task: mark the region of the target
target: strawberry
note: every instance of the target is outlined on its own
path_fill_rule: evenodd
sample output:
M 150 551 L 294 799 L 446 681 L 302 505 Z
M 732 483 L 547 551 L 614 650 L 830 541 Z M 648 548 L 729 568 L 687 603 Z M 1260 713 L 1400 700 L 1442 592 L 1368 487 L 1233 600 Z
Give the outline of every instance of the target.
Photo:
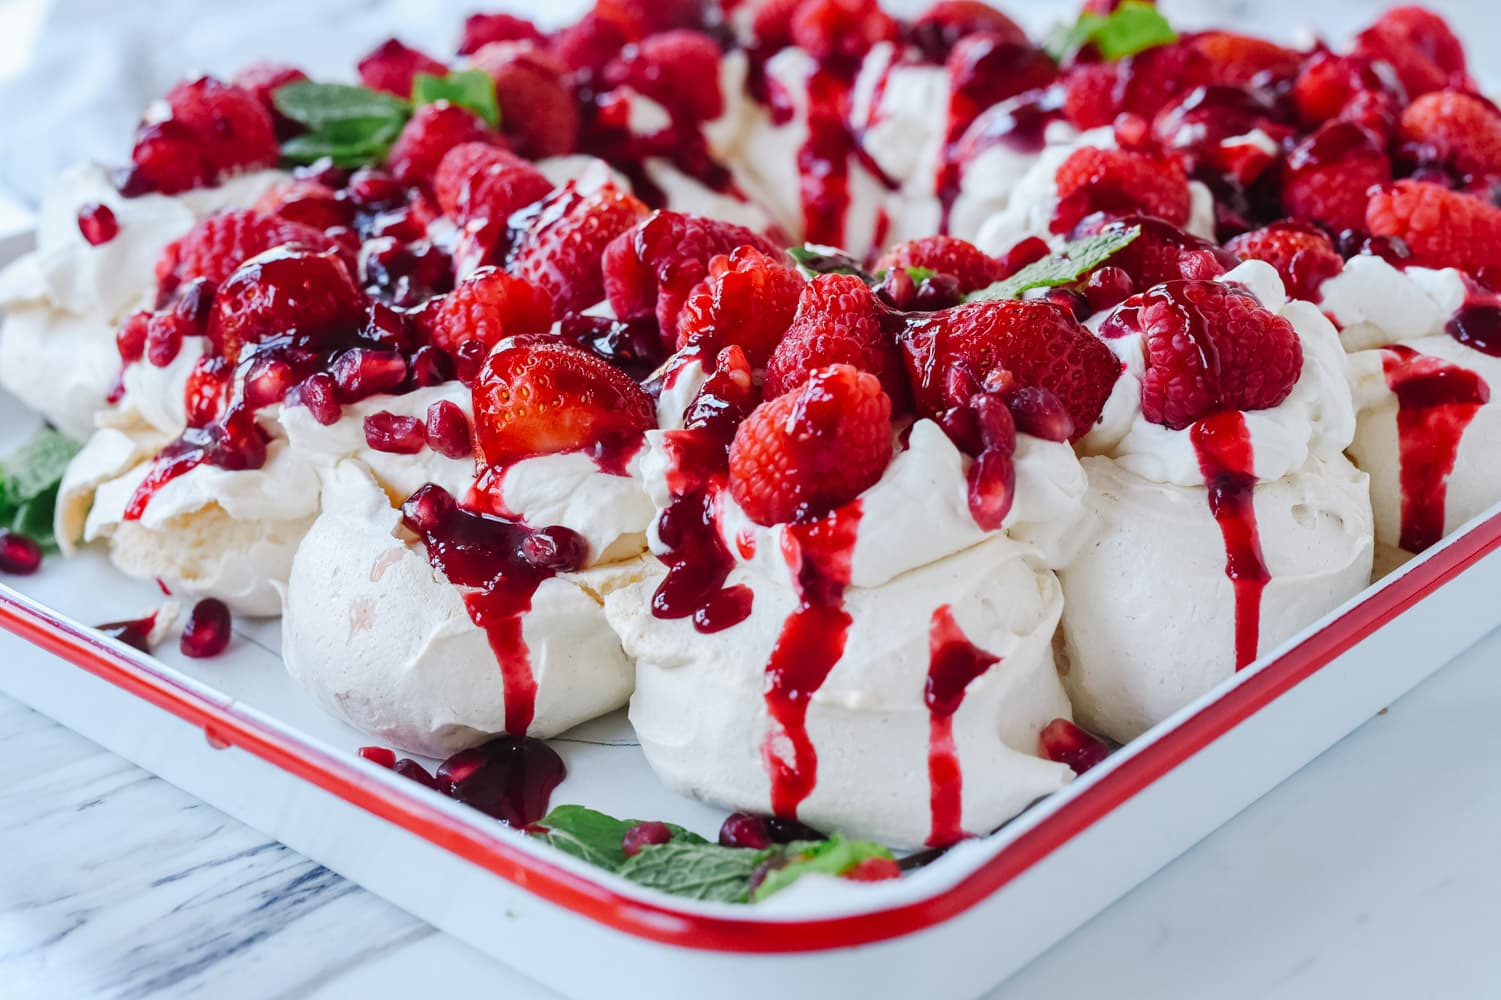
M 577 21 L 556 33 L 551 40 L 551 52 L 570 74 L 590 74 L 599 72 L 625 47 L 641 40 L 645 33 L 641 23 L 614 5 L 597 4 L 594 8 Z
M 1413 263 L 1432 268 L 1455 267 L 1474 274 L 1484 268 L 1501 267 L 1501 209 L 1483 200 L 1453 191 L 1434 183 L 1410 180 L 1403 180 L 1371 197 L 1365 216 L 1365 227 L 1372 235 L 1399 238 L 1407 244 Z
M 1003 300 L 972 303 L 909 319 L 900 344 L 919 413 L 934 418 L 951 407 L 967 404 L 975 386 L 1009 372 L 1016 388 L 1036 387 L 1048 390 L 1062 402 L 1072 420 L 1075 440 L 1094 425 L 1119 373 L 1119 364 L 1106 346 L 1080 325 L 1070 312 L 1044 301 Z
M 1318 302 L 1320 285 L 1343 269 L 1343 260 L 1323 231 L 1311 226 L 1285 221 L 1237 236 L 1227 242 L 1226 249 L 1244 259 L 1265 261 L 1275 267 L 1281 276 L 1289 295 L 1302 299 Z
M 605 68 L 604 78 L 611 86 L 627 86 L 662 105 L 676 118 L 697 122 L 717 118 L 723 113 L 724 105 L 719 83 L 720 48 L 714 40 L 702 32 L 687 30 L 675 30 L 649 37 L 625 50 Z
M 657 211 L 614 240 L 604 251 L 603 267 L 605 290 L 618 317 L 631 320 L 654 312 L 665 337 L 677 329 L 678 315 L 686 295 L 707 273 L 707 262 L 716 255 L 729 253 L 740 246 L 751 246 L 779 261 L 787 260 L 780 248 L 761 235 L 743 226 L 665 210 Z
M 1501 114 L 1489 101 L 1451 89 L 1427 93 L 1413 101 L 1401 114 L 1398 136 L 1404 156 L 1422 165 L 1439 165 L 1452 171 L 1470 186 L 1489 189 L 1491 179 L 1501 175 Z
M 767 364 L 765 388 L 767 399 L 779 396 L 803 385 L 815 371 L 837 363 L 876 375 L 894 405 L 903 410 L 909 396 L 893 340 L 881 326 L 882 307 L 872 290 L 860 278 L 850 275 L 820 275 L 804 286 L 793 322 Z
M 592 354 L 553 338 L 524 337 L 505 340 L 487 357 L 473 387 L 477 451 L 488 466 L 503 466 L 528 457 L 574 451 L 632 440 L 656 424 L 652 399 L 627 375 Z
M 449 150 L 440 162 L 433 181 L 434 194 L 442 212 L 461 224 L 477 219 L 502 222 L 514 212 L 547 196 L 552 190 L 552 183 L 530 163 L 510 151 L 485 142 L 471 142 L 458 145 Z
M 385 41 L 359 61 L 357 69 L 362 83 L 368 88 L 389 93 L 401 98 L 411 98 L 415 75 L 421 73 L 443 77 L 448 71 L 446 66 L 421 52 L 405 45 L 393 37 Z
M 1142 234 L 1107 261 L 1109 266 L 1123 270 L 1130 276 L 1136 289 L 1144 290 L 1163 281 L 1192 278 L 1213 278 L 1238 264 L 1235 256 L 1214 243 L 1187 233 L 1159 219 L 1142 216 L 1129 216 L 1115 220 L 1096 215 L 1085 220 L 1071 235 L 1076 238 L 1107 232 L 1116 233 L 1135 227 L 1140 228 Z
M 254 93 L 206 76 L 176 84 L 166 95 L 169 117 L 143 123 L 138 130 L 132 155 L 133 169 L 122 187 L 129 195 L 154 191 L 172 194 L 211 184 L 230 172 L 273 166 L 280 155 L 272 115 Z
M 454 355 L 465 341 L 479 340 L 488 349 L 507 337 L 520 334 L 545 333 L 553 323 L 552 302 L 546 291 L 494 267 L 483 267 L 471 274 L 449 293 L 431 301 L 418 314 L 419 327 L 429 342 Z
M 933 63 L 944 62 L 957 44 L 966 37 L 981 33 L 991 35 L 1003 42 L 1018 46 L 1029 46 L 1030 42 L 1024 30 L 1005 14 L 978 0 L 938 0 L 913 22 L 908 29 L 908 36 Z
M 479 50 L 473 57 L 473 67 L 483 70 L 495 80 L 502 132 L 518 153 L 533 160 L 573 152 L 578 140 L 580 121 L 577 102 L 564 80 L 565 68 L 550 52 L 535 43 L 518 41 L 490 44 Z
M 1143 338 L 1146 366 L 1141 389 L 1141 411 L 1146 420 L 1179 430 L 1205 417 L 1226 410 L 1253 410 L 1274 407 L 1288 396 L 1302 371 L 1302 349 L 1296 332 L 1287 320 L 1265 309 L 1251 293 L 1216 281 L 1168 281 L 1132 298 L 1106 320 L 1099 333 L 1108 338 L 1139 332 Z
M 1326 121 L 1338 117 L 1359 94 L 1368 93 L 1385 97 L 1398 107 L 1406 104 L 1407 100 L 1400 84 L 1386 65 L 1358 55 L 1339 56 L 1325 51 L 1318 51 L 1308 58 L 1294 83 L 1291 95 L 1301 123 L 1311 129 Z
M 1474 88 L 1467 72 L 1463 47 L 1442 17 L 1422 7 L 1393 7 L 1356 38 L 1354 52 L 1374 60 L 1381 60 L 1393 68 L 1409 99 L 1448 87 L 1463 90 Z
M 281 114 L 275 107 L 273 97 L 276 90 L 291 83 L 305 81 L 309 79 L 302 70 L 291 65 L 269 61 L 258 61 L 245 66 L 234 75 L 231 83 L 255 95 L 272 117 L 278 138 L 286 138 L 301 131 L 301 126 Z
M 506 13 L 477 13 L 468 16 L 464 23 L 461 39 L 457 51 L 461 55 L 473 55 L 486 45 L 498 42 L 524 41 L 540 44 L 545 43 L 545 36 L 530 20 Z
M 939 235 L 904 242 L 889 249 L 878 260 L 876 266 L 878 270 L 897 267 L 926 269 L 955 278 L 962 293 L 969 293 L 1004 277 L 1004 267 L 999 260 L 988 255 L 972 244 L 954 237 Z
M 858 63 L 875 45 L 883 41 L 898 41 L 899 25 L 882 10 L 877 0 L 805 0 L 792 15 L 790 25 L 792 41 L 817 61 L 848 64 Z
M 815 518 L 851 501 L 880 478 L 892 456 L 891 403 L 876 377 L 847 365 L 833 365 L 815 372 L 799 389 L 760 404 L 737 429 L 729 452 L 729 484 L 731 495 L 747 516 L 762 526 Z
M 500 143 L 499 136 L 485 126 L 484 122 L 468 110 L 444 100 L 420 107 L 402 129 L 387 156 L 387 166 L 399 181 L 407 185 L 418 186 L 429 184 L 444 156 L 455 146 L 471 142 Z
M 710 259 L 707 276 L 688 295 L 679 316 L 675 347 L 681 349 L 695 343 L 706 346 L 709 356 L 717 356 L 722 349 L 734 344 L 742 348 L 751 366 L 764 367 L 795 317 L 804 282 L 798 271 L 750 246 Z
M 1391 180 L 1390 162 L 1379 140 L 1353 123 L 1334 121 L 1323 126 L 1293 149 L 1287 158 L 1283 173 L 1283 206 L 1287 215 L 1297 220 L 1320 223 L 1336 231 L 1362 228 L 1369 191 Z
M 246 210 L 219 212 L 202 220 L 178 240 L 168 244 L 156 264 L 159 296 L 165 298 L 182 285 L 201 277 L 216 284 L 221 282 L 246 260 L 276 246 L 294 244 L 313 250 L 332 250 L 337 244 L 323 233 L 307 226 Z
M 272 216 L 319 230 L 352 226 L 354 219 L 354 208 L 348 201 L 339 198 L 333 188 L 319 181 L 307 179 L 294 179 L 269 189 L 255 204 L 252 209 L 261 215 Z
M 1110 752 L 1109 744 L 1066 719 L 1059 718 L 1054 720 L 1042 729 L 1039 735 L 1038 755 L 1046 759 L 1067 765 L 1077 774 L 1081 775 L 1107 758 Z
M 1191 45 L 1208 60 L 1210 77 L 1214 83 L 1233 86 L 1245 86 L 1292 79 L 1298 73 L 1302 57 L 1299 53 L 1262 39 L 1223 31 L 1210 31 L 1192 36 Z
M 1140 153 L 1127 150 L 1083 147 L 1071 154 L 1058 169 L 1055 176 L 1059 201 L 1051 224 L 1055 233 L 1068 233 L 1086 216 L 1099 212 L 1121 215 L 1138 213 L 1157 217 L 1178 227 L 1187 222 L 1191 204 L 1186 175 L 1176 159 L 1166 155 Z
M 254 257 L 235 270 L 220 286 L 213 299 L 214 312 L 207 332 L 219 355 L 237 362 L 243 345 L 290 334 L 302 346 L 326 347 L 362 326 L 367 303 L 364 295 L 355 285 L 343 260 L 334 252 L 282 247 Z
M 602 260 L 606 247 L 648 212 L 644 203 L 608 184 L 582 196 L 572 182 L 541 201 L 527 228 L 518 234 L 511 247 L 507 265 L 512 272 L 550 293 L 556 315 L 564 316 L 597 303 L 605 296 Z

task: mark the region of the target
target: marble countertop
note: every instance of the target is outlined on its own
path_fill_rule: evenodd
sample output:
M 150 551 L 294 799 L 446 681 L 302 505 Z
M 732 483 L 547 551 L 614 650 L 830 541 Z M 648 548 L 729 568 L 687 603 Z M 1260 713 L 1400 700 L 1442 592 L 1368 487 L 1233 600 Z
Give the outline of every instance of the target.
M 1501 959 L 1494 891 L 1501 879 L 1495 832 L 1501 824 L 1501 785 L 1493 777 L 1501 752 L 1500 632 L 1492 635 L 994 991 L 987 1000 L 1098 996 L 1127 1000 L 1181 997 L 1251 1000 L 1339 997 L 1501 996 Z M 178 997 L 394 1000 L 477 988 L 514 1000 L 555 997 L 548 991 L 30 710 L 0 696 L 0 996 L 7 1000 Z

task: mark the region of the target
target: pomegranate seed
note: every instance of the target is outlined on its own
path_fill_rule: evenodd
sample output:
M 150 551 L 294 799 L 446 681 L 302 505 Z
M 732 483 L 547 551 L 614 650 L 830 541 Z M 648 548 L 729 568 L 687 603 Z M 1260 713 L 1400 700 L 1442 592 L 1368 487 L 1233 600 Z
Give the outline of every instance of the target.
M 405 523 L 415 533 L 426 536 L 439 532 L 453 514 L 456 506 L 452 496 L 445 490 L 433 484 L 427 484 L 420 488 L 405 501 L 402 508 Z
M 968 471 L 968 503 L 971 515 L 977 524 L 984 530 L 996 530 L 1000 528 L 1014 501 L 1015 471 L 1012 455 L 997 450 L 984 450 Z
M 1017 430 L 1045 440 L 1063 442 L 1071 438 L 1075 429 L 1071 415 L 1060 399 L 1052 392 L 1042 387 L 1028 386 L 1014 391 L 1007 401 Z
M 417 418 L 397 415 L 385 410 L 366 417 L 364 423 L 364 435 L 368 446 L 377 451 L 401 454 L 415 454 L 423 448 L 426 442 L 422 423 Z
M 231 617 L 229 608 L 221 601 L 211 597 L 198 602 L 191 612 L 180 639 L 180 649 L 184 655 L 194 658 L 206 658 L 218 656 L 228 647 L 231 637 Z
M 183 286 L 175 293 L 172 310 L 183 321 L 185 334 L 189 332 L 193 335 L 203 335 L 207 328 L 208 322 L 213 310 L 214 300 L 217 289 L 213 282 L 203 277 L 198 277 Z
M 186 327 L 191 325 L 173 311 L 162 311 L 152 315 L 146 327 L 146 358 L 155 367 L 164 368 L 171 364 L 181 351 Z
M 924 311 L 936 311 L 959 304 L 963 298 L 958 280 L 951 275 L 943 274 L 934 274 L 921 282 L 917 287 L 914 304 L 916 309 Z
M 956 406 L 943 411 L 938 418 L 938 422 L 949 438 L 959 450 L 972 456 L 977 455 L 983 448 L 980 429 L 974 409 L 968 406 Z
M 898 310 L 909 311 L 915 307 L 917 292 L 917 286 L 905 267 L 891 267 L 875 289 L 877 295 L 890 306 Z
M 1104 760 L 1111 751 L 1106 742 L 1066 719 L 1059 718 L 1052 721 L 1039 733 L 1039 752 L 1044 758 L 1067 765 L 1077 774 L 1081 775 Z
M 972 403 L 984 450 L 1000 452 L 1008 455 L 1014 453 L 1017 427 L 1010 410 L 1000 397 L 990 393 L 983 393 L 974 397 Z
M 319 372 L 306 379 L 299 388 L 299 398 L 301 402 L 320 425 L 327 426 L 336 423 L 342 415 L 342 409 L 337 398 L 337 386 L 332 376 L 325 372 Z
M 1051 251 L 1049 245 L 1039 237 L 1027 237 L 1011 248 L 1002 258 L 1004 274 L 1009 277 L 1029 265 L 1047 256 Z
M 622 849 L 627 857 L 635 857 L 644 847 L 665 844 L 671 841 L 672 831 L 665 823 L 658 821 L 645 821 L 630 827 L 623 836 Z
M 151 315 L 148 311 L 141 310 L 131 315 L 122 325 L 116 335 L 116 346 L 122 360 L 126 365 L 139 361 L 145 354 L 149 323 Z
M 455 379 L 455 369 L 452 357 L 444 350 L 435 346 L 428 345 L 418 349 L 412 357 L 410 365 L 412 377 L 417 387 L 426 387 L 441 384 Z
M 283 402 L 295 382 L 295 374 L 292 366 L 285 361 L 274 357 L 261 357 L 254 361 L 246 375 L 243 392 L 245 403 L 252 409 L 258 409 Z
M 798 821 L 774 816 L 766 818 L 767 828 L 774 843 L 787 844 L 799 841 L 820 841 L 828 839 L 824 834 Z
M 429 406 L 426 417 L 426 438 L 433 449 L 446 457 L 458 459 L 473 455 L 470 426 L 467 418 L 461 408 L 452 401 L 441 400 Z
M 725 819 L 718 834 L 718 842 L 721 846 L 747 848 L 763 850 L 771 846 L 773 842 L 765 818 L 747 812 L 735 812 Z
M 438 780 L 419 763 L 409 758 L 402 758 L 394 763 L 393 769 L 396 773 L 434 790 L 441 790 Z
M 871 857 L 863 860 L 844 873 L 840 877 L 850 881 L 865 882 L 883 881 L 900 878 L 901 870 L 897 862 L 892 858 Z
M 1069 313 L 1081 321 L 1089 316 L 1091 311 L 1089 301 L 1083 294 L 1072 289 L 1061 287 L 1055 287 L 1047 289 L 1041 299 Z
M 471 340 L 459 345 L 455 365 L 458 379 L 466 386 L 472 385 L 477 377 L 488 353 L 488 349 L 482 341 Z
M 360 757 L 377 765 L 389 769 L 394 768 L 397 760 L 394 751 L 388 748 L 376 746 L 364 746 L 359 748 L 357 752 Z
M 113 240 L 119 234 L 119 224 L 112 210 L 104 204 L 92 202 L 83 206 L 78 212 L 77 221 L 80 232 L 86 241 L 92 246 L 101 246 Z
M 349 179 L 347 190 L 349 198 L 361 208 L 370 211 L 394 208 L 405 203 L 406 195 L 404 188 L 395 178 L 383 172 L 369 169 L 362 169 L 356 171 Z
M 209 465 L 232 471 L 262 468 L 266 460 L 268 435 L 258 425 L 252 411 L 239 404 L 228 412 L 220 423 L 212 427 L 209 441 L 205 448 L 205 459 Z
M 555 572 L 571 572 L 582 567 L 587 557 L 587 543 L 579 534 L 565 527 L 551 526 L 534 531 L 522 541 L 521 550 L 523 558 L 534 567 Z
M 16 575 L 28 575 L 36 572 L 41 565 L 43 554 L 40 545 L 24 535 L 0 528 L 0 572 Z
M 1105 266 L 1091 273 L 1084 287 L 1084 294 L 1092 309 L 1097 312 L 1113 307 L 1128 298 L 1134 291 L 1132 279 L 1124 269 L 1112 266 Z
M 341 402 L 353 402 L 381 393 L 389 392 L 399 387 L 406 378 L 407 368 L 405 359 L 396 352 L 356 348 L 343 352 L 334 362 L 331 371 Z
M 407 315 L 383 303 L 375 302 L 370 306 L 367 321 L 360 335 L 361 339 L 382 350 L 404 352 L 412 348 L 412 336 Z

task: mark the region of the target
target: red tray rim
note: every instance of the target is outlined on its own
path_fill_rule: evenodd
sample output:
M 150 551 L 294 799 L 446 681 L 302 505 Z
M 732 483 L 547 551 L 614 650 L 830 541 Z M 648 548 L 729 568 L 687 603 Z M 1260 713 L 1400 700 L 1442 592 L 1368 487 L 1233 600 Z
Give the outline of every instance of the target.
M 798 919 L 749 919 L 696 912 L 629 895 L 461 822 L 396 783 L 375 783 L 357 759 L 329 753 L 252 715 L 148 667 L 92 630 L 75 624 L 0 584 L 0 627 L 202 729 L 215 744 L 233 744 L 554 904 L 626 934 L 664 944 L 704 951 L 788 955 L 869 944 L 931 928 L 972 908 L 1062 847 L 1084 830 L 1488 554 L 1501 547 L 1501 512 L 1450 536 L 1442 545 L 1246 676 L 1220 696 L 1158 735 L 1043 817 L 957 883 L 923 899 L 847 915 Z

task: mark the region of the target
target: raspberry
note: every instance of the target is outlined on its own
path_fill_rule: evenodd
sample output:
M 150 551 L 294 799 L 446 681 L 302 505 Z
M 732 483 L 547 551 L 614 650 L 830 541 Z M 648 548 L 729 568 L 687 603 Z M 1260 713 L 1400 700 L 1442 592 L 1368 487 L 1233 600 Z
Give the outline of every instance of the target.
M 1114 120 L 1117 110 L 1118 67 L 1116 63 L 1104 62 L 1080 64 L 1070 69 L 1065 80 L 1064 117 L 1079 130 L 1087 130 L 1108 125 Z
M 430 183 L 441 161 L 448 151 L 460 144 L 472 142 L 498 143 L 500 138 L 469 110 L 445 101 L 440 101 L 419 108 L 403 128 L 388 154 L 387 165 L 398 180 L 405 184 L 418 186 Z
M 1152 155 L 1125 150 L 1083 147 L 1071 154 L 1055 174 L 1059 201 L 1052 222 L 1053 232 L 1065 233 L 1073 229 L 1084 217 L 1099 212 L 1121 215 L 1138 213 L 1157 217 L 1179 227 L 1188 221 L 1190 198 L 1186 175 L 1176 159 L 1165 155 Z
M 1297 75 L 1302 60 L 1299 53 L 1262 39 L 1228 32 L 1212 31 L 1193 36 L 1191 45 L 1208 60 L 1210 76 L 1214 83 L 1235 86 L 1246 86 L 1256 83 L 1268 83 L 1279 80 L 1289 80 Z
M 1106 232 L 1117 233 L 1139 226 L 1141 233 L 1137 238 L 1108 260 L 1108 265 L 1122 270 L 1130 276 L 1137 290 L 1143 290 L 1165 281 L 1192 278 L 1207 279 L 1223 273 L 1239 263 L 1235 256 L 1214 243 L 1187 233 L 1159 219 L 1142 216 L 1129 216 L 1115 220 L 1098 215 L 1085 220 L 1071 236 L 1078 238 Z
M 598 73 L 625 47 L 641 40 L 645 33 L 641 24 L 624 12 L 612 6 L 597 3 L 596 7 L 571 25 L 556 33 L 551 40 L 551 51 L 569 73 Z
M 1421 165 L 1439 165 L 1449 169 L 1471 186 L 1488 188 L 1490 179 L 1501 174 L 1501 114 L 1489 102 L 1466 93 L 1446 90 L 1429 93 L 1418 98 L 1402 112 L 1398 133 L 1404 155 Z
M 540 159 L 572 152 L 577 144 L 580 125 L 578 106 L 572 93 L 564 82 L 564 66 L 546 50 L 531 42 L 505 42 L 485 46 L 473 57 L 473 66 L 489 74 L 495 81 L 502 130 L 519 154 L 532 159 Z
M 336 252 L 280 248 L 248 260 L 223 282 L 214 298 L 214 312 L 208 332 L 219 356 L 238 361 L 242 345 L 284 335 L 293 335 L 300 346 L 326 347 L 361 326 L 367 302 L 349 275 L 347 268 Z
M 660 33 L 682 28 L 700 28 L 704 26 L 706 4 L 701 0 L 607 0 L 608 5 L 640 25 L 646 33 Z
M 543 44 L 546 36 L 528 19 L 504 13 L 491 14 L 477 13 L 466 18 L 457 52 L 461 55 L 473 55 L 486 45 L 498 42 L 522 41 Z
M 878 42 L 899 40 L 899 25 L 879 7 L 877 0 L 806 0 L 792 15 L 790 26 L 792 40 L 818 62 L 851 64 L 859 62 Z
M 1282 222 L 1234 237 L 1225 248 L 1243 259 L 1264 261 L 1276 267 L 1290 296 L 1311 301 L 1319 301 L 1319 286 L 1342 270 L 1343 260 L 1327 236 L 1318 228 L 1291 222 Z
M 774 52 L 792 44 L 792 19 L 805 0 L 763 0 L 754 10 L 751 26 L 751 34 L 759 51 Z
M 476 271 L 445 295 L 419 313 L 419 326 L 429 342 L 453 354 L 467 341 L 478 340 L 488 349 L 507 337 L 521 334 L 546 332 L 553 322 L 552 303 L 546 291 L 494 267 L 485 267 Z
M 216 284 L 220 283 L 246 260 L 276 246 L 294 244 L 315 250 L 330 250 L 338 245 L 323 233 L 310 227 L 245 210 L 219 212 L 202 220 L 178 240 L 167 245 L 156 265 L 159 297 L 167 298 L 179 287 L 197 278 L 205 278 Z
M 268 61 L 258 61 L 246 66 L 236 73 L 232 79 L 233 84 L 255 95 L 272 117 L 278 137 L 285 138 L 301 130 L 301 126 L 284 116 L 275 108 L 273 97 L 276 90 L 291 83 L 305 81 L 309 79 L 302 70 L 290 65 Z
M 362 83 L 368 88 L 389 93 L 402 98 L 411 98 L 415 75 L 421 73 L 443 77 L 448 71 L 445 65 L 419 51 L 405 45 L 393 37 L 384 42 L 358 62 L 358 72 Z
M 1353 123 L 1335 121 L 1325 125 L 1298 145 L 1288 156 L 1283 173 L 1283 206 L 1287 215 L 1295 219 L 1320 223 L 1335 231 L 1362 228 L 1370 190 L 1391 180 L 1390 162 L 1377 139 Z
M 1354 48 L 1355 53 L 1385 62 L 1393 68 L 1409 98 L 1415 98 L 1432 91 L 1450 87 L 1462 90 L 1474 88 L 1467 73 L 1463 47 L 1443 18 L 1421 7 L 1399 7 L 1387 11 L 1370 27 L 1358 35 Z
M 549 338 L 521 338 L 502 342 L 486 361 L 473 386 L 477 450 L 487 464 L 499 467 L 527 457 L 572 451 L 631 440 L 656 424 L 653 402 L 642 388 L 622 372 L 586 351 Z
M 954 237 L 939 235 L 913 240 L 894 246 L 883 254 L 877 262 L 877 269 L 890 269 L 896 267 L 921 268 L 952 276 L 958 281 L 960 291 L 966 294 L 1004 278 L 1004 268 L 1000 261 L 986 254 L 972 244 Z
M 740 247 L 727 256 L 722 254 L 709 260 L 708 276 L 689 293 L 679 317 L 676 346 L 680 349 L 696 343 L 707 347 L 707 357 L 716 357 L 723 348 L 733 344 L 741 347 L 752 367 L 764 367 L 795 317 L 804 282 L 797 271 L 751 247 Z
M 920 413 L 934 418 L 950 407 L 967 403 L 975 388 L 1004 372 L 1010 372 L 1017 388 L 1036 387 L 1048 390 L 1062 402 L 1073 422 L 1075 438 L 1087 433 L 1096 421 L 1119 373 L 1119 364 L 1108 348 L 1079 324 L 1070 312 L 1045 302 L 1004 300 L 972 303 L 909 320 L 901 342 L 903 357 Z
M 650 37 L 624 51 L 605 68 L 605 80 L 613 86 L 628 86 L 666 108 L 674 117 L 694 121 L 705 121 L 717 118 L 723 113 L 724 105 L 719 85 L 720 49 L 713 39 L 701 32 L 686 30 L 677 30 Z
M 127 193 L 157 192 L 171 194 L 214 183 L 227 173 L 275 165 L 280 151 L 270 113 L 252 92 L 205 76 L 177 84 L 165 96 L 171 115 L 164 120 L 144 123 L 138 131 L 132 155 L 133 170 L 125 185 Z
M 767 366 L 765 389 L 767 398 L 779 396 L 803 385 L 814 371 L 833 364 L 844 364 L 877 376 L 893 404 L 904 410 L 909 395 L 894 344 L 881 323 L 882 308 L 873 291 L 858 276 L 821 274 L 803 288 L 794 319 Z
M 1340 115 L 1359 94 L 1370 93 L 1387 97 L 1397 106 L 1406 105 L 1406 95 L 1388 65 L 1357 55 L 1339 56 L 1326 52 L 1319 52 L 1309 57 L 1293 86 L 1292 97 L 1302 123 L 1310 129 Z
M 1178 281 L 1164 283 L 1127 301 L 1100 329 L 1105 338 L 1139 331 L 1143 336 L 1146 365 L 1141 392 L 1142 413 L 1149 421 L 1179 430 L 1207 416 L 1226 410 L 1253 410 L 1273 407 L 1285 399 L 1298 379 L 1302 366 L 1302 349 L 1295 330 L 1287 320 L 1264 309 L 1255 297 L 1243 290 L 1214 281 Z
M 944 62 L 957 43 L 967 36 L 982 33 L 994 36 L 999 40 L 1016 46 L 1029 46 L 1030 42 L 1024 30 L 1003 13 L 977 0 L 938 0 L 912 23 L 907 35 L 923 52 L 928 59 L 936 63 Z
M 443 212 L 461 224 L 476 219 L 487 219 L 501 222 L 517 210 L 547 196 L 552 190 L 552 183 L 526 160 L 502 148 L 483 142 L 472 142 L 458 145 L 449 150 L 440 162 L 433 181 L 435 198 Z
M 618 317 L 631 320 L 654 312 L 665 337 L 677 329 L 678 314 L 689 291 L 707 274 L 707 262 L 716 255 L 729 253 L 740 246 L 751 246 L 782 262 L 786 259 L 781 249 L 763 236 L 743 226 L 672 211 L 657 211 L 614 240 L 605 250 L 603 264 L 605 290 Z
M 599 302 L 605 295 L 602 262 L 606 247 L 648 212 L 641 201 L 609 184 L 582 196 L 571 183 L 539 203 L 539 210 L 528 228 L 520 233 L 511 246 L 508 268 L 518 275 L 548 292 L 558 316 L 565 316 Z
M 754 522 L 764 525 L 816 518 L 850 501 L 879 480 L 892 456 L 891 403 L 876 377 L 846 365 L 835 365 L 819 370 L 797 390 L 760 404 L 738 428 L 729 452 L 729 487 L 734 500 Z
M 1455 267 L 1474 274 L 1484 268 L 1501 267 L 1501 209 L 1481 200 L 1429 182 L 1404 180 L 1372 196 L 1366 212 L 1365 227 L 1375 236 L 1400 238 L 1410 249 L 1412 263 L 1431 268 Z
M 316 180 L 295 179 L 269 189 L 253 206 L 255 212 L 304 225 L 316 230 L 325 230 L 335 227 L 348 227 L 353 224 L 354 208 L 347 200 L 340 199 L 332 188 Z

